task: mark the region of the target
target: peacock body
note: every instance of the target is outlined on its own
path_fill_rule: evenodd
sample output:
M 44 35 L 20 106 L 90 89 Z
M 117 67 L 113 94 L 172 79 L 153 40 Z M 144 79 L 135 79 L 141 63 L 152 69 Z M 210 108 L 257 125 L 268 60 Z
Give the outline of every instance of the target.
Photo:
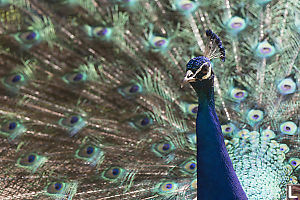
M 31 0 L 1 0 L 0 5 L 0 79 L 0 137 L 1 141 L 0 188 L 1 199 L 170 199 L 196 199 L 200 179 L 203 188 L 210 184 L 210 178 L 197 176 L 197 144 L 206 140 L 206 115 L 197 125 L 197 130 L 203 137 L 196 137 L 196 118 L 204 103 L 188 84 L 182 88 L 180 86 L 190 60 L 208 53 L 206 49 L 209 40 L 204 31 L 210 28 L 222 38 L 221 45 L 227 52 L 219 59 L 209 60 L 212 69 L 215 93 L 212 98 L 226 147 L 236 175 L 249 200 L 281 200 L 286 198 L 286 184 L 297 184 L 300 178 L 299 101 L 300 2 L 293 0 L 255 0 L 251 1 L 219 0 L 206 1 L 188 0 L 52 0 L 45 1 Z M 208 153 L 200 156 L 202 162 L 213 160 Z M 211 170 L 212 180 L 216 181 L 215 170 Z M 211 169 L 219 169 L 216 163 Z M 214 200 L 224 198 L 218 195 Z M 208 195 L 205 200 L 213 197 Z

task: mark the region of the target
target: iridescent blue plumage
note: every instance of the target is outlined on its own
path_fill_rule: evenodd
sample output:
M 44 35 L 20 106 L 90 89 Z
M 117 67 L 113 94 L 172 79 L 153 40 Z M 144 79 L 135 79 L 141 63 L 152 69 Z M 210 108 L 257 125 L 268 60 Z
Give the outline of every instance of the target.
M 197 199 L 219 199 L 221 198 L 225 200 L 246 200 L 247 198 L 235 173 L 233 166 L 226 149 L 219 121 L 215 111 L 213 85 L 214 76 L 212 75 L 207 79 L 202 80 L 200 76 L 197 80 L 191 83 L 198 96 L 198 110 L 196 123 L 197 143 Z M 191 69 L 196 70 L 205 62 L 210 62 L 207 58 L 197 57 L 188 62 L 187 67 L 187 71 Z

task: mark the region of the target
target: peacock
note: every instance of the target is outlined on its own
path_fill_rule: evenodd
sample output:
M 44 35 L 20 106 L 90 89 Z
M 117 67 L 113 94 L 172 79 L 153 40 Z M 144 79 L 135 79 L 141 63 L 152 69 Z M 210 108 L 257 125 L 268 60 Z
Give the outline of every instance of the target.
M 0 0 L 0 158 L 0 199 L 61 199 L 137 200 L 141 199 L 234 200 L 286 200 L 287 184 L 298 184 L 300 178 L 299 99 L 300 2 L 296 0 L 200 0 Z M 214 149 L 220 144 L 226 163 L 214 162 L 219 154 Z M 234 180 L 234 187 L 230 188 L 237 195 L 229 196 L 226 174 Z

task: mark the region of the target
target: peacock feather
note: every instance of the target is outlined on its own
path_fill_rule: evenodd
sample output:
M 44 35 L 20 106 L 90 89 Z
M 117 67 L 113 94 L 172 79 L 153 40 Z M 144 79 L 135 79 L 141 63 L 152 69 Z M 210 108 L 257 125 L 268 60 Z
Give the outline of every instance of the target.
M 214 0 L 210 1 L 188 0 L 52 0 L 45 1 L 30 0 L 0 0 L 0 158 L 0 199 L 117 199 L 196 199 L 198 190 L 198 199 L 251 200 L 282 200 L 286 198 L 286 185 L 299 183 L 300 175 L 299 100 L 300 3 L 296 0 Z M 228 196 L 224 193 L 228 174 L 233 177 L 238 195 Z M 215 144 L 221 144 L 227 163 L 214 162 L 218 155 L 215 151 Z M 183 77 L 187 80 L 204 79 L 203 85 L 193 82 L 181 86 Z M 217 133 L 212 141 L 210 134 L 212 130 Z M 225 165 L 230 167 L 229 173 L 224 173 Z M 215 110 L 206 115 L 207 108 Z

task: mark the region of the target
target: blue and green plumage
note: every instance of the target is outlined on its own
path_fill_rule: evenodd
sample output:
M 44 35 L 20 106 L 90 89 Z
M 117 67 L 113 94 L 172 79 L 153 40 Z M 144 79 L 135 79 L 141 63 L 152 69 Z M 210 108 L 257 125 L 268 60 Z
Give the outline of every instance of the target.
M 1 142 L 0 155 L 0 199 L 196 199 L 197 184 L 203 185 L 202 190 L 210 185 L 205 182 L 220 181 L 224 177 L 223 168 L 211 163 L 210 169 L 203 167 L 210 176 L 198 175 L 204 177 L 198 184 L 196 169 L 203 164 L 196 163 L 196 141 L 214 151 L 209 133 L 213 130 L 218 131 L 222 149 L 226 148 L 236 174 L 249 200 L 256 199 L 285 199 L 285 183 L 298 183 L 299 179 L 299 70 L 299 2 L 294 0 L 253 1 L 217 0 L 210 1 L 168 0 L 144 1 L 139 0 L 73 1 L 51 1 L 20 0 L 0 2 L 0 138 Z M 192 71 L 198 69 L 204 61 L 213 67 L 213 78 L 206 81 L 214 81 L 214 103 L 201 100 L 189 87 L 179 88 L 186 71 L 186 64 L 193 57 L 201 58 L 196 69 L 190 66 Z M 226 62 L 208 58 L 205 46 L 209 42 L 217 47 L 215 53 L 223 58 L 226 50 Z M 196 122 L 196 114 L 211 108 L 215 103 L 215 111 L 210 119 L 205 116 Z M 209 153 L 198 158 L 198 162 L 214 161 Z M 221 126 L 213 124 L 217 114 Z M 202 77 L 208 72 L 207 66 L 203 66 Z M 215 34 L 204 32 L 210 28 Z

